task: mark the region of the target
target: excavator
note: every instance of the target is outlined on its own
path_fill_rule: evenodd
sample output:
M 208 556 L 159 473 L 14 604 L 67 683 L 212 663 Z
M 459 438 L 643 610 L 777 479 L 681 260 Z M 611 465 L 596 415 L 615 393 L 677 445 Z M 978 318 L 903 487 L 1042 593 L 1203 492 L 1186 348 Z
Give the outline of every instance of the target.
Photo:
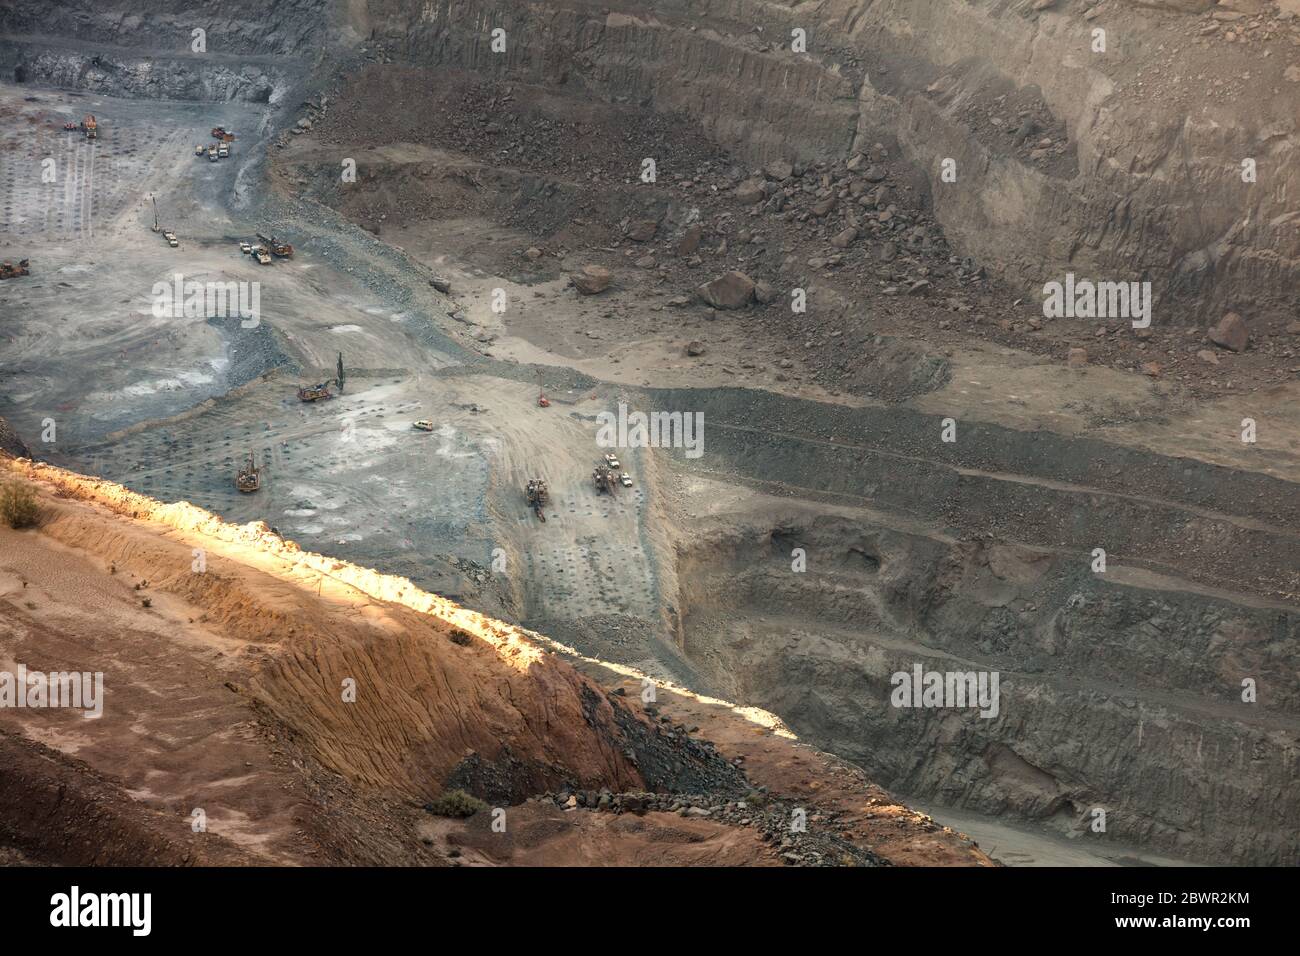
M 274 236 L 268 237 L 258 233 L 257 238 L 262 241 L 263 245 L 270 250 L 273 255 L 279 258 L 292 258 L 294 251 L 292 244 L 280 242 Z
M 545 524 L 546 519 L 543 510 L 548 501 L 548 491 L 545 481 L 541 479 L 529 479 L 526 489 L 527 501 L 539 519 Z
M 307 386 L 299 386 L 297 390 L 297 397 L 304 402 L 313 402 L 334 397 L 330 389 L 331 381 L 338 386 L 340 393 L 343 391 L 346 377 L 343 362 L 342 353 L 339 351 L 337 362 L 337 377 L 333 380 L 327 380 L 319 384 Z
M 256 491 L 260 488 L 261 470 L 256 463 L 254 454 L 250 452 L 245 466 L 239 470 L 236 479 L 236 488 L 243 493 L 251 493 Z
M 26 276 L 30 275 L 28 259 L 22 259 L 15 265 L 9 260 L 0 261 L 0 280 L 8 279 Z

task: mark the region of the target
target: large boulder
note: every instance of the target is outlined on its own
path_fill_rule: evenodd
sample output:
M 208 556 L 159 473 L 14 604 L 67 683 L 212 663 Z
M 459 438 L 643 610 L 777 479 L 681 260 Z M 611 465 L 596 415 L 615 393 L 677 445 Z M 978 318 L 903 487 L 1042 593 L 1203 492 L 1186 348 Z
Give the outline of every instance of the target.
M 606 268 L 595 265 L 586 265 L 581 271 L 571 277 L 573 284 L 580 294 L 589 295 L 600 293 L 609 287 L 612 281 L 612 273 Z
M 768 163 L 764 168 L 764 172 L 767 177 L 776 181 L 783 181 L 789 178 L 793 175 L 793 168 L 791 164 L 783 160 L 775 160 Z
M 747 204 L 753 204 L 765 198 L 764 181 L 758 178 L 743 181 L 736 189 L 734 195 L 741 202 Z
M 647 242 L 654 238 L 659 224 L 654 220 L 648 219 L 646 220 L 641 220 L 630 223 L 627 232 L 628 238 L 634 241 L 641 242 Z
M 849 226 L 831 238 L 830 242 L 832 246 L 842 249 L 847 248 L 858 238 L 858 229 L 854 226 Z
M 738 309 L 746 307 L 754 298 L 755 282 L 740 271 L 731 271 L 699 287 L 696 292 L 702 300 L 717 309 Z
M 814 203 L 811 208 L 812 214 L 817 217 L 824 217 L 834 210 L 838 204 L 838 200 L 836 196 L 829 196 Z
M 1211 342 L 1223 348 L 1236 352 L 1241 352 L 1245 350 L 1249 339 L 1249 330 L 1244 320 L 1236 312 L 1227 312 L 1219 322 L 1209 330 L 1208 335 Z

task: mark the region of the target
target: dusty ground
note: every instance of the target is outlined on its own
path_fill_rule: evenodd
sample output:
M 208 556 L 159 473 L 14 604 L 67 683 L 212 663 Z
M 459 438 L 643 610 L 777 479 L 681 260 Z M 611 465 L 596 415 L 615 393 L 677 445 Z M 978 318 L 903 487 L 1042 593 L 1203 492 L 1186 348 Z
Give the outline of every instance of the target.
M 561 810 L 552 806 L 530 803 L 508 811 L 506 832 L 492 832 L 490 819 L 480 813 L 471 824 L 434 819 L 420 826 L 421 837 L 443 846 L 459 866 L 639 866 L 662 867 L 697 866 L 782 866 L 777 854 L 748 831 L 666 813 L 632 814 L 608 814 Z

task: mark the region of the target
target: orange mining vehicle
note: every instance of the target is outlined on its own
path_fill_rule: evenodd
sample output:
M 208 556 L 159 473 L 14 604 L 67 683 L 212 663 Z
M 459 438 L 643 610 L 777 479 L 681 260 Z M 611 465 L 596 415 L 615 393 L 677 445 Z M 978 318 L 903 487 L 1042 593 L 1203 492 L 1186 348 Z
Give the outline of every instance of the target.
M 95 115 L 87 114 L 82 125 L 87 139 L 97 139 L 97 123 Z
M 544 523 L 546 520 L 543 510 L 548 500 L 548 491 L 545 481 L 541 479 L 529 479 L 526 490 L 527 500 L 537 517 Z
M 264 245 L 275 256 L 281 258 L 292 258 L 294 251 L 292 244 L 280 242 L 273 236 L 267 237 L 259 233 L 257 235 Z
M 315 385 L 298 387 L 297 392 L 297 397 L 304 402 L 312 402 L 332 398 L 333 396 L 330 390 L 328 381 Z
M 22 259 L 15 266 L 11 261 L 7 260 L 0 263 L 0 280 L 20 277 L 29 275 L 29 259 Z

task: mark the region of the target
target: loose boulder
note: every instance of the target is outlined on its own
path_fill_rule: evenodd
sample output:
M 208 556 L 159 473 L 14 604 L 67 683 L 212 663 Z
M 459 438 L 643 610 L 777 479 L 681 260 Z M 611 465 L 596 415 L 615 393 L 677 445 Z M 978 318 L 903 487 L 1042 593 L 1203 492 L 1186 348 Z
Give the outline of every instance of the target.
M 655 235 L 657 230 L 658 224 L 655 220 L 640 220 L 630 224 L 627 233 L 628 238 L 634 241 L 641 242 L 646 242 L 651 240 Z
M 746 307 L 753 299 L 755 288 L 754 281 L 741 272 L 731 271 L 699 287 L 696 292 L 702 300 L 717 309 L 738 309 Z
M 766 195 L 763 185 L 763 179 L 750 179 L 741 183 L 736 189 L 734 195 L 741 203 L 752 204 L 764 199 Z
M 1230 312 L 1225 314 L 1218 324 L 1210 329 L 1208 335 L 1210 341 L 1219 346 L 1234 352 L 1241 352 L 1245 350 L 1249 339 L 1249 330 L 1244 320 L 1236 312 Z
M 831 238 L 830 242 L 832 246 L 842 249 L 849 247 L 858 237 L 858 229 L 853 226 L 849 226 Z
M 592 265 L 583 266 L 582 272 L 572 275 L 572 282 L 579 293 L 586 295 L 593 295 L 601 292 L 608 288 L 612 281 L 612 273 L 604 267 Z
M 790 178 L 793 174 L 793 168 L 791 164 L 783 160 L 775 160 L 765 165 L 764 170 L 766 176 L 778 182 Z

